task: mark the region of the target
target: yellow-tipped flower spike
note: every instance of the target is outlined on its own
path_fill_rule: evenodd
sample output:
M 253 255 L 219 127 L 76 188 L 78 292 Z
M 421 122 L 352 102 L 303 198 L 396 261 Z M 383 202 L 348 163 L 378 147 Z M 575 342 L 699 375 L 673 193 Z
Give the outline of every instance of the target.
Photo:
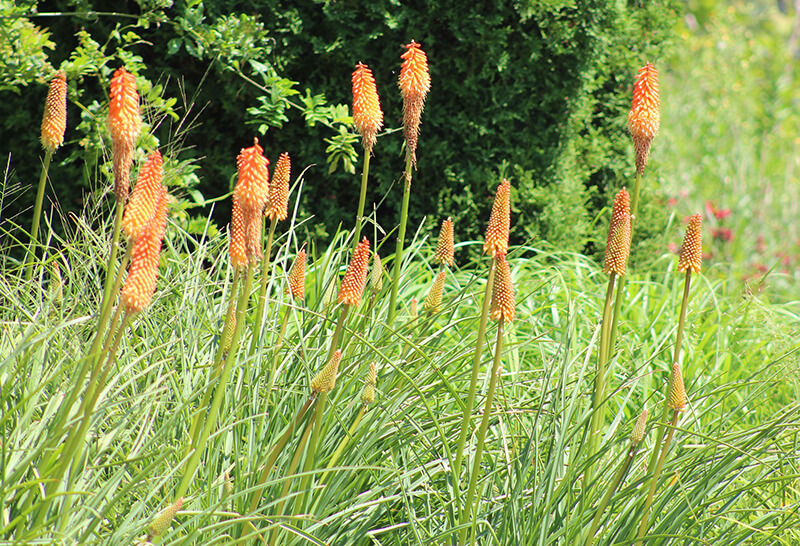
M 420 123 L 426 97 L 430 89 L 431 82 L 426 55 L 418 43 L 412 40 L 406 47 L 406 52 L 401 55 L 404 60 L 402 64 L 398 84 L 403 99 L 404 123 L 404 135 L 407 147 L 412 159 L 412 163 L 416 168 L 416 153 Z
M 167 209 L 168 197 L 166 189 L 162 186 L 160 198 L 154 216 L 133 244 L 129 273 L 121 293 L 121 303 L 126 314 L 138 313 L 150 304 L 155 291 L 161 247 L 167 219 Z
M 366 282 L 370 252 L 370 245 L 368 240 L 365 236 L 357 246 L 347 269 L 338 296 L 338 303 L 342 303 L 346 305 L 355 306 L 359 304 Z
M 248 212 L 257 211 L 259 218 L 267 203 L 269 196 L 269 175 L 268 168 L 269 162 L 267 158 L 263 156 L 263 149 L 258 143 L 258 139 L 254 138 L 253 146 L 246 148 L 242 148 L 237 158 L 238 178 L 233 194 L 238 198 L 239 204 L 246 216 Z
M 362 138 L 366 153 L 371 154 L 375 143 L 377 133 L 383 125 L 383 113 L 381 109 L 375 81 L 371 70 L 364 64 L 359 62 L 352 76 L 353 110 L 353 120 L 355 126 Z
M 305 296 L 305 285 L 306 267 L 307 253 L 304 247 L 300 249 L 292 265 L 288 274 L 288 281 L 286 290 L 294 299 L 304 300 Z
M 117 201 L 123 203 L 127 200 L 129 191 L 129 179 L 136 139 L 140 133 L 142 124 L 139 107 L 139 97 L 134 76 L 126 71 L 124 67 L 120 67 L 114 74 L 110 83 L 110 97 L 108 121 L 108 126 L 112 141 L 112 168 L 114 176 L 114 191 Z
M 670 378 L 670 384 L 668 400 L 668 407 L 673 410 L 684 410 L 686 403 L 686 393 L 680 366 L 678 363 L 673 363 L 672 368 L 672 372 Z
M 628 116 L 628 126 L 635 148 L 637 174 L 641 175 L 644 171 L 649 153 L 651 141 L 657 134 L 660 124 L 658 73 L 656 69 L 651 63 L 648 63 L 638 71 L 634 84 L 632 106 Z
M 317 375 L 311 380 L 311 390 L 316 393 L 330 392 L 335 386 L 337 376 L 342 355 L 341 349 L 337 349 L 329 361 Z
M 233 196 L 233 205 L 229 236 L 229 254 L 231 266 L 235 268 L 240 268 L 246 266 L 248 261 L 245 238 L 245 228 L 242 209 L 239 205 L 235 195 Z
M 612 210 L 612 214 L 604 260 L 604 273 L 614 273 L 620 276 L 625 275 L 627 262 L 630 254 L 631 236 L 630 196 L 624 187 L 615 197 Z
M 454 265 L 454 228 L 452 220 L 449 216 L 448 218 L 442 222 L 433 261 L 435 263 L 443 263 L 451 267 Z
M 496 191 L 496 195 L 492 208 L 483 247 L 483 251 L 494 257 L 500 254 L 506 254 L 508 250 L 508 243 L 510 227 L 510 183 L 507 179 L 503 179 Z
M 370 288 L 372 292 L 377 293 L 383 288 L 383 275 L 384 271 L 381 259 L 376 251 L 373 255 L 372 268 L 370 274 Z
M 506 323 L 511 323 L 515 317 L 515 303 L 514 290 L 511 275 L 510 268 L 505 254 L 498 254 L 496 257 L 496 276 L 493 287 L 490 316 L 495 320 Z
M 146 225 L 153 217 L 161 195 L 163 172 L 163 160 L 159 151 L 155 151 L 149 156 L 139 172 L 138 178 L 129 202 L 125 208 L 124 216 L 122 222 L 122 230 L 126 237 L 132 241 L 137 239 Z
M 678 272 L 690 271 L 695 274 L 700 273 L 702 261 L 702 234 L 701 230 L 702 218 L 700 214 L 696 214 L 691 216 L 688 224 L 679 257 L 678 268 Z
M 630 437 L 631 443 L 637 445 L 643 441 L 646 429 L 647 421 L 648 410 L 644 409 L 637 419 L 635 423 Z
M 269 186 L 269 201 L 264 214 L 270 219 L 285 220 L 288 215 L 288 200 L 291 172 L 291 162 L 289 154 L 284 152 L 277 161 L 273 177 L 272 182 Z
M 444 285 L 446 277 L 446 271 L 442 270 L 438 274 L 434 281 L 428 294 L 423 304 L 423 309 L 432 313 L 438 313 L 440 310 L 442 299 Z
M 367 379 L 361 394 L 361 400 L 364 405 L 368 405 L 373 403 L 375 399 L 375 395 L 377 378 L 377 370 L 376 365 L 373 361 L 370 366 Z
M 49 90 L 47 95 L 41 128 L 41 133 L 40 138 L 42 145 L 46 150 L 53 151 L 63 144 L 66 127 L 67 89 L 66 73 L 61 69 L 53 78 L 50 83 Z
M 182 506 L 183 502 L 183 497 L 180 497 L 173 503 L 159 513 L 150 525 L 148 531 L 150 538 L 158 537 L 166 531 L 173 520 L 175 516 Z

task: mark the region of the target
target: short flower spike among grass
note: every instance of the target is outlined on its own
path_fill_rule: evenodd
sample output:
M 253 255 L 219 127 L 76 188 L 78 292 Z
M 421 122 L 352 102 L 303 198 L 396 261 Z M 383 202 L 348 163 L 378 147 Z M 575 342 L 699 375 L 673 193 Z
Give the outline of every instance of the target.
M 342 355 L 341 349 L 337 349 L 323 368 L 312 380 L 310 386 L 312 391 L 316 393 L 326 393 L 331 391 L 335 386 Z
M 701 230 L 702 218 L 700 214 L 691 215 L 686 231 L 682 247 L 679 255 L 678 272 L 684 272 L 689 271 L 696 274 L 701 272 L 702 258 L 702 234 Z
M 384 270 L 380 256 L 376 251 L 373 256 L 369 282 L 370 282 L 370 290 L 375 293 L 379 293 L 383 286 L 383 278 Z
M 307 253 L 304 247 L 298 253 L 292 265 L 288 274 L 287 293 L 291 294 L 294 299 L 305 300 L 305 283 L 306 269 Z
M 426 53 L 421 49 L 419 44 L 412 40 L 406 47 L 406 52 L 401 56 L 404 60 L 402 64 L 398 83 L 403 100 L 404 124 L 404 135 L 407 147 L 413 166 L 416 167 L 416 152 L 420 125 L 426 97 L 430 89 L 431 83 Z
M 229 254 L 231 266 L 237 269 L 243 267 L 248 264 L 248 259 L 245 241 L 245 229 L 242 210 L 238 203 L 238 200 L 234 194 L 233 200 L 232 215 L 229 234 Z
M 658 73 L 656 69 L 651 63 L 647 63 L 637 74 L 634 85 L 632 106 L 628 116 L 628 128 L 633 141 L 636 153 L 636 164 L 637 174 L 641 175 L 644 171 L 648 158 L 651 142 L 658 132 L 660 124 Z
M 630 197 L 626 189 L 622 189 L 615 197 L 604 260 L 604 272 L 609 273 L 613 272 L 620 276 L 625 275 L 628 258 L 630 253 L 631 235 Z
M 160 536 L 168 529 L 176 514 L 181 508 L 183 504 L 183 497 L 179 497 L 176 501 L 159 513 L 150 525 L 148 529 L 148 541 Z
M 129 240 L 134 241 L 139 237 L 145 227 L 154 216 L 162 193 L 163 163 L 162 156 L 158 150 L 149 155 L 139 172 L 136 184 L 124 213 L 122 224 L 122 231 Z
M 376 365 L 373 361 L 370 365 L 367 379 L 361 393 L 361 400 L 362 404 L 367 405 L 374 403 L 375 399 L 375 392 L 377 380 L 377 369 Z
M 370 252 L 370 243 L 365 236 L 357 247 L 349 264 L 342 282 L 338 297 L 338 303 L 342 303 L 349 306 L 356 306 L 359 304 L 366 282 Z
M 440 311 L 442 300 L 444 285 L 446 278 L 446 270 L 441 270 L 437 275 L 423 303 L 423 309 L 431 313 L 437 313 Z
M 40 138 L 42 145 L 45 150 L 53 151 L 63 144 L 66 127 L 67 89 L 66 73 L 61 69 L 51 80 L 46 100 L 44 113 L 41 128 L 41 133 Z
M 503 179 L 497 189 L 488 224 L 483 248 L 484 252 L 494 257 L 498 255 L 507 253 L 510 227 L 510 183 L 507 179 Z
M 357 131 L 361 135 L 366 153 L 371 154 L 376 141 L 376 135 L 383 125 L 383 114 L 374 78 L 371 70 L 364 64 L 359 62 L 352 76 L 353 112 L 353 121 Z
M 452 218 L 448 218 L 442 222 L 437 242 L 437 246 L 434 255 L 433 262 L 438 263 L 445 264 L 452 267 L 454 263 L 454 228 Z
M 670 386 L 668 398 L 668 405 L 670 410 L 683 410 L 686 405 L 686 393 L 680 365 L 676 362 L 672 366 L 672 370 L 670 378 Z
M 161 193 L 155 214 L 133 245 L 130 270 L 121 294 L 121 304 L 127 315 L 140 312 L 150 304 L 155 291 L 161 246 L 167 219 L 167 210 L 168 196 L 166 190 L 162 185 Z
M 511 277 L 510 267 L 505 254 L 498 254 L 496 257 L 497 261 L 496 266 L 496 278 L 493 287 L 492 299 L 490 312 L 492 319 L 503 322 L 507 324 L 512 322 L 515 317 L 515 301 L 513 285 Z
M 288 215 L 288 201 L 291 171 L 291 161 L 288 153 L 284 152 L 279 158 L 276 164 L 272 182 L 269 186 L 269 197 L 268 204 L 265 210 L 265 215 L 272 220 L 285 220 Z
M 142 123 L 139 104 L 139 96 L 137 91 L 135 77 L 121 66 L 113 75 L 110 85 L 110 97 L 108 123 L 112 141 L 112 146 L 114 181 L 114 190 L 117 201 L 123 203 L 127 200 L 129 189 L 129 176 L 136 140 L 141 130 Z

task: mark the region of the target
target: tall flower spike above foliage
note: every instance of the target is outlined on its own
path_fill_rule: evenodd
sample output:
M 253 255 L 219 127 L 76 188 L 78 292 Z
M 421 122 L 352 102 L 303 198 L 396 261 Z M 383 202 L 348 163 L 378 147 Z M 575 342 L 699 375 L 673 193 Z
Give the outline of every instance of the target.
M 125 209 L 122 225 L 122 231 L 129 240 L 133 241 L 137 239 L 144 228 L 153 217 L 162 194 L 163 162 L 160 151 L 155 151 L 148 156 L 147 160 L 140 169 L 136 184 L 132 193 L 128 204 Z
M 66 127 L 67 89 L 66 73 L 61 69 L 51 80 L 46 100 L 44 113 L 41 128 L 41 134 L 40 139 L 43 147 L 48 151 L 52 152 L 63 144 Z
M 376 135 L 383 125 L 383 114 L 374 78 L 370 69 L 364 64 L 359 62 L 352 76 L 353 110 L 353 119 L 356 129 L 362 137 L 363 143 L 367 153 L 371 154 L 376 141 Z
M 496 256 L 497 268 L 495 281 L 493 287 L 491 306 L 491 316 L 494 320 L 501 321 L 507 324 L 513 321 L 515 317 L 515 301 L 513 285 L 511 277 L 510 267 L 506 258 L 506 255 L 501 253 Z
M 330 392 L 335 387 L 336 379 L 338 372 L 342 355 L 341 349 L 337 349 L 323 368 L 311 381 L 311 390 L 316 393 Z
M 300 249 L 292 265 L 288 274 L 287 293 L 290 293 L 293 298 L 301 300 L 305 300 L 305 283 L 306 267 L 307 253 L 304 247 Z
M 449 217 L 442 222 L 433 261 L 435 263 L 442 263 L 452 267 L 454 263 L 454 228 L 452 220 Z
M 410 154 L 413 166 L 416 167 L 416 152 L 420 125 L 426 97 L 430 89 L 431 81 L 428 67 L 427 56 L 418 43 L 412 40 L 406 47 L 406 51 L 401 56 L 404 60 L 402 64 L 398 83 L 403 100 L 404 124 L 404 133 L 407 149 Z
M 620 276 L 625 275 L 627 261 L 630 253 L 631 237 L 630 195 L 624 187 L 615 197 L 612 210 L 612 214 L 604 260 L 604 273 L 614 273 Z
M 285 220 L 288 215 L 288 201 L 291 172 L 291 162 L 289 154 L 285 151 L 277 161 L 273 177 L 272 182 L 269 186 L 269 201 L 265 211 L 265 215 L 272 220 Z
M 263 155 L 263 150 L 258 143 L 258 139 L 254 138 L 253 146 L 242 149 L 237 157 L 238 179 L 234 191 L 234 196 L 242 210 L 245 238 L 245 244 L 250 261 L 258 261 L 261 257 L 261 239 L 262 215 L 269 197 L 269 176 L 268 167 L 269 161 Z
M 117 202 L 123 203 L 127 200 L 129 189 L 129 179 L 136 140 L 141 130 L 142 123 L 139 106 L 139 97 L 134 76 L 123 67 L 119 67 L 114 74 L 110 83 L 110 96 L 108 126 L 112 141 L 112 168 L 114 176 L 114 190 Z
M 508 242 L 510 227 L 510 183 L 507 179 L 503 179 L 497 189 L 495 199 L 492 208 L 483 247 L 484 251 L 494 257 L 498 255 L 507 253 L 508 249 Z
M 686 393 L 680 365 L 677 362 L 672 364 L 672 370 L 670 378 L 670 386 L 668 400 L 668 405 L 669 409 L 681 411 L 686 407 Z
M 160 190 L 160 195 L 155 214 L 134 243 L 131 252 L 131 264 L 128 275 L 121 293 L 121 303 L 126 314 L 130 314 L 140 312 L 150 304 L 155 291 L 158 271 L 159 257 L 167 219 L 168 194 L 163 185 Z
M 658 132 L 660 124 L 658 73 L 656 69 L 651 63 L 648 63 L 638 71 L 634 84 L 632 106 L 628 116 L 628 127 L 635 147 L 637 175 L 643 174 L 648 158 L 651 142 Z
M 238 269 L 248 264 L 248 259 L 245 240 L 245 229 L 242 210 L 235 196 L 234 195 L 229 237 L 229 254 L 231 266 Z
M 338 296 L 338 303 L 342 303 L 346 305 L 355 306 L 359 304 L 366 282 L 370 252 L 370 243 L 365 236 L 361 242 L 357 245 L 347 269 Z
M 686 231 L 685 236 L 679 257 L 678 270 L 680 272 L 690 271 L 695 274 L 700 273 L 702 261 L 702 234 L 701 230 L 702 218 L 700 214 L 691 215 Z

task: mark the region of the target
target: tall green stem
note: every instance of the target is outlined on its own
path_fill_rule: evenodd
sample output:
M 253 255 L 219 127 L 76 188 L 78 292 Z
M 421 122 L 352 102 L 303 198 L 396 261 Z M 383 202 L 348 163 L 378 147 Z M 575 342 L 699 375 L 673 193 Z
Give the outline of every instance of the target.
M 454 480 L 459 480 L 460 470 L 463 459 L 464 448 L 468 434 L 471 416 L 473 410 L 481 361 L 482 352 L 485 344 L 486 329 L 496 268 L 496 260 L 492 258 L 485 288 L 476 344 L 467 399 L 462 418 L 458 444 L 456 450 L 456 459 L 453 468 Z
M 353 253 L 360 240 L 360 236 L 363 222 L 363 214 L 365 206 L 368 177 L 371 153 L 365 149 L 360 194 L 356 224 L 353 242 Z
M 260 286 L 258 299 L 257 310 L 254 319 L 253 333 L 249 350 L 249 355 L 252 356 L 261 338 L 261 333 L 263 321 L 263 316 L 265 311 L 268 282 L 270 278 L 270 261 L 271 249 L 274 237 L 274 234 L 277 222 L 277 216 L 271 220 L 265 251 L 262 258 Z
M 492 408 L 501 360 L 503 337 L 504 322 L 500 320 L 498 327 L 495 352 L 487 396 L 485 402 L 483 416 L 478 433 L 476 450 L 465 503 L 463 507 L 460 524 L 466 526 L 460 531 L 458 545 L 466 544 L 467 533 L 473 528 L 465 525 L 472 520 L 474 526 L 475 516 L 480 499 L 473 504 L 478 475 L 480 474 L 481 461 Z M 470 543 L 474 545 L 474 533 Z
M 26 259 L 27 265 L 25 272 L 25 281 L 31 280 L 33 272 L 40 220 L 47 177 L 54 149 L 47 148 L 45 152 L 45 156 L 43 160 L 41 173 L 38 185 L 37 193 L 30 236 L 30 242 Z
M 342 439 L 339 445 L 332 455 L 330 460 L 326 466 L 326 469 L 330 469 L 334 467 L 350 440 L 353 436 L 365 413 L 367 406 L 366 404 L 362 404 L 358 414 L 345 435 Z M 320 479 L 321 483 L 325 481 L 327 474 Z
M 631 445 L 625 460 L 624 460 L 617 473 L 614 480 L 599 503 L 597 510 L 586 539 L 585 546 L 591 546 L 594 540 L 596 532 L 599 526 L 600 520 L 608 505 L 611 498 L 628 472 L 636 452 L 638 443 L 631 442 Z
M 318 395 L 317 403 L 315 409 L 315 417 L 313 425 L 313 431 L 306 456 L 304 467 L 304 473 L 299 486 L 299 493 L 294 502 L 292 514 L 296 515 L 302 510 L 307 490 L 311 481 L 317 449 L 321 435 L 322 423 L 328 392 L 323 392 Z
M 388 324 L 391 328 L 396 314 L 396 306 L 402 262 L 409 204 L 411 183 L 412 177 L 411 171 L 412 167 L 412 155 L 407 149 L 404 177 L 404 192 L 401 211 L 401 216 L 393 267 L 393 273 L 388 318 Z
M 111 250 L 106 267 L 106 277 L 104 285 L 101 311 L 101 315 L 106 312 L 106 308 L 112 306 L 111 298 L 114 293 L 112 288 L 114 283 L 111 280 L 115 278 L 112 273 L 118 255 L 121 226 L 125 204 L 117 200 L 116 205 L 111 246 Z
M 209 436 L 216 423 L 218 412 L 224 398 L 235 361 L 244 324 L 246 311 L 253 280 L 254 266 L 249 264 L 237 307 L 237 322 L 231 344 L 222 373 L 216 387 L 213 399 L 197 442 L 193 442 L 193 450 L 190 458 L 186 464 L 182 479 L 175 494 L 175 499 L 185 496 L 206 446 Z
M 670 428 L 654 469 L 653 475 L 651 480 L 642 518 L 637 536 L 638 539 L 641 539 L 647 531 L 650 511 L 658 481 L 658 478 L 663 467 L 666 457 L 680 414 L 680 410 L 674 410 Z

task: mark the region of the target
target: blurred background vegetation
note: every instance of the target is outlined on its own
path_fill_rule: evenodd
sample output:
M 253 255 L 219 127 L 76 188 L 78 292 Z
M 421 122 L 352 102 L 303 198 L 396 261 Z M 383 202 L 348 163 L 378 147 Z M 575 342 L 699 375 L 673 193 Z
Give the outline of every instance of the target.
M 632 183 L 633 154 L 625 128 L 635 70 L 650 60 L 661 70 L 662 133 L 654 142 L 646 178 L 635 259 L 640 267 L 668 251 L 670 243 L 680 242 L 681 218 L 702 209 L 709 228 L 707 254 L 715 262 L 736 262 L 723 271 L 751 282 L 770 272 L 785 289 L 798 280 L 797 146 L 800 140 L 797 111 L 798 22 L 795 7 L 785 2 L 677 2 L 536 0 L 467 4 L 450 1 L 242 1 L 238 2 L 141 0 L 120 3 L 80 0 L 45 2 L 0 0 L 0 148 L 6 162 L 1 225 L 4 237 L 27 225 L 39 166 L 38 128 L 48 79 L 57 68 L 66 68 L 71 89 L 67 143 L 55 156 L 48 199 L 58 202 L 54 222 L 69 230 L 68 215 L 108 196 L 108 147 L 104 139 L 107 81 L 121 63 L 136 74 L 148 123 L 140 154 L 159 146 L 168 158 L 169 182 L 182 198 L 180 220 L 189 231 L 202 230 L 210 213 L 220 229 L 229 221 L 229 200 L 223 200 L 235 176 L 235 155 L 257 135 L 273 163 L 284 150 L 292 155 L 295 175 L 305 169 L 299 217 L 315 216 L 305 227 L 308 235 L 324 240 L 341 225 L 349 230 L 359 185 L 361 149 L 350 120 L 350 76 L 356 62 L 365 61 L 375 73 L 388 127 L 376 146 L 368 203 L 375 203 L 379 227 L 390 231 L 398 219 L 402 162 L 401 103 L 396 84 L 403 44 L 417 40 L 428 54 L 433 84 L 424 115 L 411 206 L 412 227 L 428 217 L 422 231 L 433 231 L 442 217 L 453 216 L 459 240 L 478 239 L 499 177 L 511 177 L 514 188 L 514 241 L 539 247 L 595 253 L 603 249 L 604 228 L 596 228 L 616 190 Z

